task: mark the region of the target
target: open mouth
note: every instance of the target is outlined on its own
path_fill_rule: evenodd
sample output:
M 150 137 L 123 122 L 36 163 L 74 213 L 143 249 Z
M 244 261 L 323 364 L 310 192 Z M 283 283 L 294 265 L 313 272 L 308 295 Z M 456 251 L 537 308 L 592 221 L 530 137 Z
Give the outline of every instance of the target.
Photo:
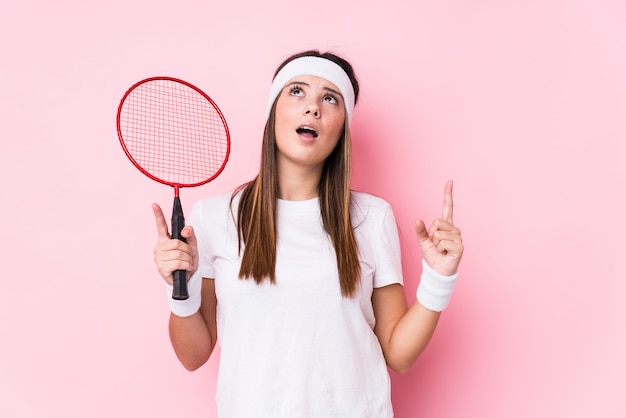
M 310 127 L 304 126 L 297 129 L 296 132 L 300 135 L 306 136 L 312 138 L 317 138 L 318 135 L 315 129 L 314 129 Z

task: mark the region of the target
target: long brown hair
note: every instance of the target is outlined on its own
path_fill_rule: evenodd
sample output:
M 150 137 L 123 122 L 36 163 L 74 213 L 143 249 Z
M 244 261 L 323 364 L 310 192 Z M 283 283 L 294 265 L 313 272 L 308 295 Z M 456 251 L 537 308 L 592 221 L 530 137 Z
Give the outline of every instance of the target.
M 240 253 L 243 245 L 243 254 L 239 277 L 243 279 L 253 278 L 258 284 L 269 279 L 271 283 L 275 283 L 276 249 L 276 206 L 278 186 L 275 128 L 275 113 L 276 103 L 274 103 L 264 130 L 259 174 L 251 181 L 239 187 L 232 196 L 240 192 L 241 196 L 238 208 L 237 221 Z M 319 185 L 319 198 L 321 215 L 324 228 L 333 243 L 335 250 L 342 296 L 351 298 L 355 293 L 359 283 L 360 267 L 358 256 L 358 248 L 353 229 L 350 210 L 351 204 L 350 176 L 351 170 L 351 140 L 347 117 L 343 133 L 335 148 L 325 161 Z M 297 58 L 305 56 L 315 56 L 330 60 L 342 67 L 352 82 L 356 102 L 359 90 L 358 82 L 351 66 L 346 60 L 332 53 L 321 53 L 315 49 L 293 55 L 285 60 L 276 71 L 274 78 L 284 65 Z

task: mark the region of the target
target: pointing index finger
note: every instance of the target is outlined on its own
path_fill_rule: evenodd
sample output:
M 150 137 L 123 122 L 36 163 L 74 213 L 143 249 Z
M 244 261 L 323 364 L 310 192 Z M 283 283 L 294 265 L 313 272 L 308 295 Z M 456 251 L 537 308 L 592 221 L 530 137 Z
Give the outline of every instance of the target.
M 442 213 L 442 218 L 449 223 L 453 224 L 453 198 L 452 194 L 453 190 L 453 181 L 451 180 L 446 183 L 444 193 L 444 197 Z
M 168 230 L 168 226 L 166 220 L 162 211 L 158 204 L 154 203 L 152 207 L 155 217 L 157 231 L 159 238 L 170 238 Z

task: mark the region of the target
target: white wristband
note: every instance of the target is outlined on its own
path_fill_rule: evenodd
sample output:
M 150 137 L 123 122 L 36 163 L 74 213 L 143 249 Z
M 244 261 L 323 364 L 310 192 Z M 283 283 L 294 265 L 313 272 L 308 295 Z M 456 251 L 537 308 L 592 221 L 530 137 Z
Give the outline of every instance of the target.
M 450 276 L 443 276 L 430 267 L 424 260 L 422 260 L 423 270 L 418 288 L 417 287 L 416 297 L 419 303 L 426 308 L 433 311 L 440 312 L 447 307 L 453 293 L 458 275 L 458 271 Z
M 191 316 L 199 310 L 201 303 L 202 276 L 199 267 L 187 282 L 189 298 L 185 300 L 176 300 L 172 298 L 173 286 L 165 282 L 169 305 L 171 312 L 180 317 L 184 317 Z

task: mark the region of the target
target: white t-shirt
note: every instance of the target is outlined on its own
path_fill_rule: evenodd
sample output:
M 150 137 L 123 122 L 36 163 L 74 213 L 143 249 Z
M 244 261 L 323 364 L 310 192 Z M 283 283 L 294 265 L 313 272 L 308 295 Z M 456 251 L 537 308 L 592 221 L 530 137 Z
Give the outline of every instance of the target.
M 232 212 L 229 205 L 231 194 L 224 194 L 200 201 L 193 208 L 188 223 L 194 226 L 199 243 L 200 267 L 203 277 L 216 279 L 218 342 L 222 346 L 216 398 L 219 417 L 232 418 L 389 418 L 393 416 L 390 395 L 390 378 L 378 339 L 373 332 L 375 321 L 371 301 L 372 289 L 395 283 L 403 284 L 397 227 L 390 205 L 382 199 L 361 192 L 353 192 L 353 223 L 358 244 L 361 269 L 361 283 L 354 298 L 345 298 L 341 296 L 334 248 L 322 225 L 318 199 L 303 201 L 278 201 L 276 284 L 270 284 L 268 280 L 259 285 L 252 279 L 238 279 L 240 259 L 235 221 L 239 196 L 233 201 Z

